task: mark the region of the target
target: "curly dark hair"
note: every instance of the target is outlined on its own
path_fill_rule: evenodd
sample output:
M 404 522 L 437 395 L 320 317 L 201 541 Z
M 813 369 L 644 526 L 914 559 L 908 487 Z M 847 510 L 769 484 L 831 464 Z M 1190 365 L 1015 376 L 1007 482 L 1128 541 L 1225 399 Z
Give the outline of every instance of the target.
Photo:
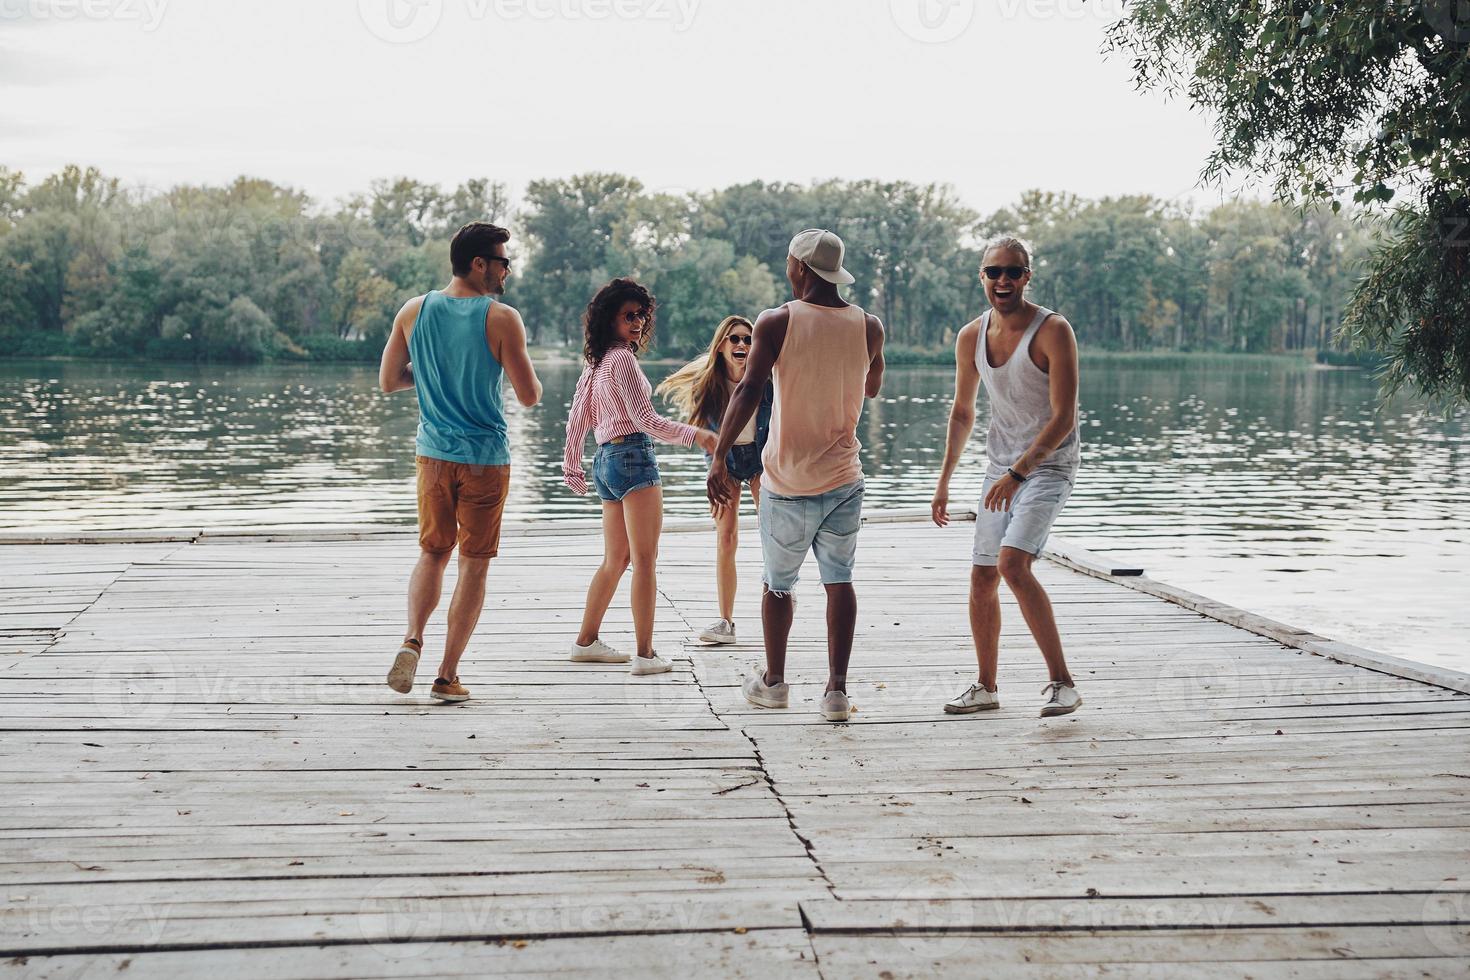
M 596 365 L 618 340 L 616 319 L 624 304 L 631 302 L 637 302 L 649 316 L 641 331 L 638 343 L 632 348 L 635 355 L 642 353 L 650 344 L 654 333 L 657 305 L 655 297 L 642 285 L 631 278 L 615 278 L 601 287 L 588 305 L 583 318 L 584 334 L 584 357 L 588 364 Z

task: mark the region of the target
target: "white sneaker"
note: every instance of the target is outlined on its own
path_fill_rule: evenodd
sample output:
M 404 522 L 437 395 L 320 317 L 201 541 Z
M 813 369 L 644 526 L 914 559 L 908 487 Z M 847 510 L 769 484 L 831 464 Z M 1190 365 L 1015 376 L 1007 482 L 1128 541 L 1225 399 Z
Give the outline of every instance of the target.
M 732 621 L 720 619 L 706 627 L 698 637 L 702 642 L 716 644 L 733 644 L 737 641 L 735 627 Z
M 572 662 L 587 663 L 598 663 L 621 664 L 629 661 L 629 656 L 606 644 L 600 638 L 585 647 L 574 643 L 571 658 Z
M 635 676 L 651 675 L 665 673 L 672 670 L 672 663 L 655 653 L 650 657 L 636 656 L 632 658 L 632 666 L 629 672 Z
M 999 709 L 1000 703 L 997 692 L 988 691 L 978 683 L 970 686 L 966 692 L 944 704 L 944 711 L 949 714 L 967 714 L 981 711 Z
M 827 721 L 838 722 L 845 722 L 849 720 L 851 709 L 851 703 L 845 692 L 837 691 L 831 691 L 825 693 L 821 703 L 820 712 Z
M 1042 693 L 1048 697 L 1040 712 L 1040 717 L 1050 717 L 1072 713 L 1082 703 L 1082 699 L 1073 686 L 1054 681 L 1044 688 Z
M 743 681 L 742 690 L 746 700 L 757 707 L 787 709 L 789 701 L 789 685 L 784 682 L 773 685 L 767 685 L 764 680 L 764 670 L 758 667 Z

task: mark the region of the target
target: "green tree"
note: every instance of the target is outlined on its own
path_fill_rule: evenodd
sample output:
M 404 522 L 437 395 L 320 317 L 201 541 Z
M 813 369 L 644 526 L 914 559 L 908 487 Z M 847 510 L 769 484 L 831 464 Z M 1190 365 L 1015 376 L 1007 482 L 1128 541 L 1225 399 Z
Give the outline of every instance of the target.
M 1337 209 L 1349 191 L 1354 203 L 1370 204 L 1405 198 L 1370 257 L 1366 275 L 1347 310 L 1344 333 L 1355 346 L 1386 352 L 1391 363 L 1383 378 L 1386 395 L 1406 385 L 1445 402 L 1470 403 L 1470 53 L 1470 21 L 1452 0 L 1399 3 L 1359 0 L 1240 3 L 1234 0 L 1149 1 L 1132 4 L 1127 16 L 1111 29 L 1110 47 L 1131 53 L 1137 84 L 1181 92 L 1215 119 L 1216 145 L 1204 168 L 1207 179 L 1244 171 L 1267 176 L 1280 200 L 1299 203 L 1330 202 Z

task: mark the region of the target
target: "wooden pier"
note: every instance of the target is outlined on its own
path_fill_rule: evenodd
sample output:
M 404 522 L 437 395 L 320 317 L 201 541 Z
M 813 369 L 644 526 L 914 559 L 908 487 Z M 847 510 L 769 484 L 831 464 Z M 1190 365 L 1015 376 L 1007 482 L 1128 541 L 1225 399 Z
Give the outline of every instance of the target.
M 738 681 L 760 655 L 757 537 L 744 532 L 738 646 L 708 649 L 687 639 L 715 615 L 711 532 L 669 530 L 662 549 L 658 647 L 677 661 L 673 675 L 632 680 L 621 667 L 573 665 L 565 659 L 601 536 L 593 528 L 520 527 L 503 542 L 484 616 L 461 671 L 476 700 L 452 708 L 391 693 L 382 682 L 401 630 L 402 593 L 415 546 L 410 534 L 184 536 L 148 543 L 0 544 L 0 974 L 33 977 L 323 978 L 575 973 L 648 976 L 889 977 L 1466 977 L 1470 958 L 1470 678 L 1348 648 L 1137 578 L 1115 578 L 1079 552 L 1042 564 L 1085 706 L 1065 719 L 1038 719 L 1045 670 L 1005 589 L 1000 712 L 947 718 L 940 707 L 974 677 L 965 603 L 970 527 L 874 521 L 859 545 L 860 624 L 849 689 L 858 710 L 850 725 L 825 724 L 814 710 L 825 672 L 821 589 L 808 562 L 790 657 L 791 709 L 761 712 L 742 701 Z M 605 631 L 616 644 L 632 640 L 624 592 Z M 432 680 L 439 629 L 420 672 Z

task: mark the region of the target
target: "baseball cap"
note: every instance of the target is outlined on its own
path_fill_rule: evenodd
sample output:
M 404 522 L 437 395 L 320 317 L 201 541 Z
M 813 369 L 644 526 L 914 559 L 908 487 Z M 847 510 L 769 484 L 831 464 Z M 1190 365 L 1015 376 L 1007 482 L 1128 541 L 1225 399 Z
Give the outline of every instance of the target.
M 789 254 L 805 264 L 815 273 L 826 281 L 836 284 L 852 284 L 855 278 L 843 268 L 845 246 L 841 238 L 833 232 L 821 229 L 808 229 L 797 234 L 790 243 Z

